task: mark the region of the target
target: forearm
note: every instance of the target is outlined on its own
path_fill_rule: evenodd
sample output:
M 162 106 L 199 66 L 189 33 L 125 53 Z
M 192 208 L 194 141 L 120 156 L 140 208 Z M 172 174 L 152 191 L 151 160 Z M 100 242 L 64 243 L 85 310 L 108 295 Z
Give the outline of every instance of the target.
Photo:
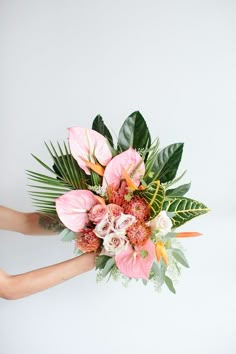
M 0 297 L 7 299 L 17 299 L 31 295 L 49 288 L 59 284 L 74 277 L 90 270 L 94 268 L 95 264 L 95 253 L 88 253 L 81 256 L 53 265 L 43 268 L 32 271 L 22 274 L 16 275 L 12 275 L 0 274 Z
M 18 232 L 27 235 L 47 235 L 59 233 L 63 228 L 62 224 L 55 218 L 42 214 L 34 212 L 32 213 L 28 213 L 20 212 L 0 205 L 0 229 Z

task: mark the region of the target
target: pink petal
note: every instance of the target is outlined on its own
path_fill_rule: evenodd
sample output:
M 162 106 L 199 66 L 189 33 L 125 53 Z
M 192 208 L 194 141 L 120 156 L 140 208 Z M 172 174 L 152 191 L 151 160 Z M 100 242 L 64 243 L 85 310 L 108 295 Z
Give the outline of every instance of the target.
M 72 155 L 76 160 L 81 168 L 85 171 L 86 174 L 90 175 L 90 171 L 81 157 L 88 161 L 95 162 L 93 156 L 95 156 L 98 161 L 102 166 L 106 166 L 111 159 L 112 155 L 106 139 L 103 135 L 91 129 L 78 127 L 69 128 L 69 142 L 70 148 Z
M 95 197 L 91 191 L 87 190 L 74 190 L 66 193 L 60 197 L 56 199 L 56 207 L 57 213 L 60 219 L 66 227 L 75 232 L 80 231 L 89 221 L 87 213 L 94 205 L 98 203 L 97 199 Z
M 116 188 L 118 188 L 120 184 L 121 179 L 123 178 L 122 173 L 122 166 L 127 171 L 129 175 L 133 172 L 138 165 L 139 166 L 132 179 L 137 187 L 140 183 L 140 177 L 144 175 L 145 171 L 145 166 L 140 155 L 132 148 L 131 148 L 121 153 L 113 158 L 108 164 L 105 170 L 103 178 L 103 187 L 107 187 L 108 185 L 112 185 Z
M 138 248 L 134 251 L 130 244 L 126 248 L 116 255 L 115 260 L 116 260 L 116 264 L 121 273 L 131 278 L 142 278 L 148 280 L 149 275 L 153 262 L 155 255 L 155 247 L 152 241 L 148 240 L 143 247 Z M 141 255 L 140 251 L 147 251 L 147 255 L 144 259 Z

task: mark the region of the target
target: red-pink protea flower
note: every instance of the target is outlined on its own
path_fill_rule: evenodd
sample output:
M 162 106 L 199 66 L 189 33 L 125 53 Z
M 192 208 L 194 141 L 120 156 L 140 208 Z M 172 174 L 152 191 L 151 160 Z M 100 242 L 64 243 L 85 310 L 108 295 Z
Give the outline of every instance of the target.
M 144 221 L 148 220 L 148 219 L 150 215 L 150 210 L 149 206 L 144 199 L 138 196 L 134 196 L 129 202 L 127 201 L 123 203 L 124 213 L 129 214 L 130 214 L 136 217 L 137 220 Z
M 127 186 L 126 182 L 122 182 L 120 187 L 118 188 L 113 185 L 109 185 L 107 189 L 107 192 L 109 203 L 114 204 L 121 206 L 124 202 L 125 201 L 124 197 L 126 193 L 127 195 Z
M 139 221 L 137 221 L 137 222 L 128 227 L 128 228 L 126 231 L 127 236 L 131 244 L 132 244 L 135 246 L 143 246 L 145 243 L 150 237 L 152 232 L 150 227 L 143 222 Z
M 101 239 L 98 238 L 93 231 L 93 229 L 92 229 L 89 228 L 81 230 L 78 234 L 78 236 L 75 242 L 77 248 L 84 252 L 90 252 L 95 251 L 100 247 L 101 243 Z

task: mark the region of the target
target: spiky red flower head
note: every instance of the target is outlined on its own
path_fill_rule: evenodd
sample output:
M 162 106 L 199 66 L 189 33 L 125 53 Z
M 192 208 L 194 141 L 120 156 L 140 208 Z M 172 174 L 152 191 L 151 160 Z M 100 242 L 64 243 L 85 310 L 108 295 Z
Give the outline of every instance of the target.
M 122 182 L 120 187 L 119 188 L 115 188 L 113 185 L 109 185 L 108 189 L 107 187 L 107 191 L 108 199 L 109 203 L 115 204 L 121 206 L 124 202 L 125 201 L 124 197 L 127 192 L 127 186 L 125 182 Z
M 137 221 L 137 222 L 128 227 L 127 231 L 126 229 L 127 236 L 131 244 L 135 246 L 141 246 L 145 244 L 145 243 L 150 237 L 152 233 L 151 228 L 143 222 L 139 221 Z
M 125 202 L 123 203 L 124 213 L 129 214 L 130 214 L 136 217 L 137 220 L 144 221 L 148 220 L 148 219 L 150 215 L 150 210 L 149 206 L 144 199 L 138 196 L 134 196 L 129 202 Z
M 93 229 L 87 228 L 88 229 L 84 229 L 79 232 L 77 238 L 75 242 L 77 248 L 84 252 L 91 252 L 97 250 L 101 244 L 101 239 L 97 237 L 93 231 Z

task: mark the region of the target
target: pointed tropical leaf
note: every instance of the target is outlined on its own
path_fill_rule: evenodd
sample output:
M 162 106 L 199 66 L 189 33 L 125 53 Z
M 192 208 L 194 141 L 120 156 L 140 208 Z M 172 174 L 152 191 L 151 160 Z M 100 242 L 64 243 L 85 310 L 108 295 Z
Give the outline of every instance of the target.
M 103 277 L 107 277 L 106 276 L 111 270 L 115 264 L 115 260 L 114 258 L 110 258 L 106 263 L 106 264 L 103 270 L 102 275 Z
M 106 255 L 101 255 L 97 257 L 96 262 L 96 269 L 103 269 L 105 266 L 108 260 L 112 258 L 111 257 Z
M 204 204 L 195 200 L 184 197 L 169 197 L 164 201 L 162 209 L 168 212 L 174 212 L 175 214 L 176 215 L 171 218 L 173 224 L 173 228 L 179 227 L 195 217 L 199 216 L 208 212 L 209 210 Z
M 175 294 L 176 294 L 176 291 L 174 287 L 173 282 L 169 277 L 165 275 L 165 279 L 164 277 L 165 283 L 170 291 Z
M 127 150 L 130 146 L 136 149 L 145 149 L 150 147 L 151 141 L 150 133 L 144 118 L 139 111 L 135 111 L 125 120 L 120 130 L 118 137 L 118 147 L 123 151 Z
M 183 148 L 184 144 L 182 143 L 176 143 L 168 146 L 161 150 L 157 155 L 153 168 L 155 179 L 158 179 L 163 183 L 173 180 L 175 178 L 178 168 L 180 162 L 182 157 Z
M 144 179 L 147 184 L 151 182 L 153 179 L 152 177 L 154 173 L 153 172 L 153 167 L 155 163 L 157 154 L 158 152 L 160 143 L 158 137 L 147 150 L 144 152 L 142 156 L 145 162 L 145 174 Z
M 166 196 L 183 196 L 189 191 L 191 184 L 192 183 L 187 183 L 189 184 L 184 184 L 180 186 L 173 189 L 170 189 L 166 190 Z
M 92 125 L 92 129 L 98 132 L 104 136 L 105 137 L 106 137 L 109 142 L 109 144 L 113 147 L 114 147 L 113 140 L 112 136 L 109 130 L 106 126 L 101 115 L 97 115 L 94 120 Z
M 166 189 L 180 181 L 184 176 L 186 174 L 187 170 L 184 171 L 180 174 L 182 175 L 180 175 L 174 179 L 165 183 L 164 184 L 164 185 Z
M 184 267 L 189 268 L 189 265 L 187 260 L 184 254 L 180 249 L 175 248 L 173 249 L 172 250 L 172 254 L 173 256 L 176 260 L 178 262 L 184 266 Z

